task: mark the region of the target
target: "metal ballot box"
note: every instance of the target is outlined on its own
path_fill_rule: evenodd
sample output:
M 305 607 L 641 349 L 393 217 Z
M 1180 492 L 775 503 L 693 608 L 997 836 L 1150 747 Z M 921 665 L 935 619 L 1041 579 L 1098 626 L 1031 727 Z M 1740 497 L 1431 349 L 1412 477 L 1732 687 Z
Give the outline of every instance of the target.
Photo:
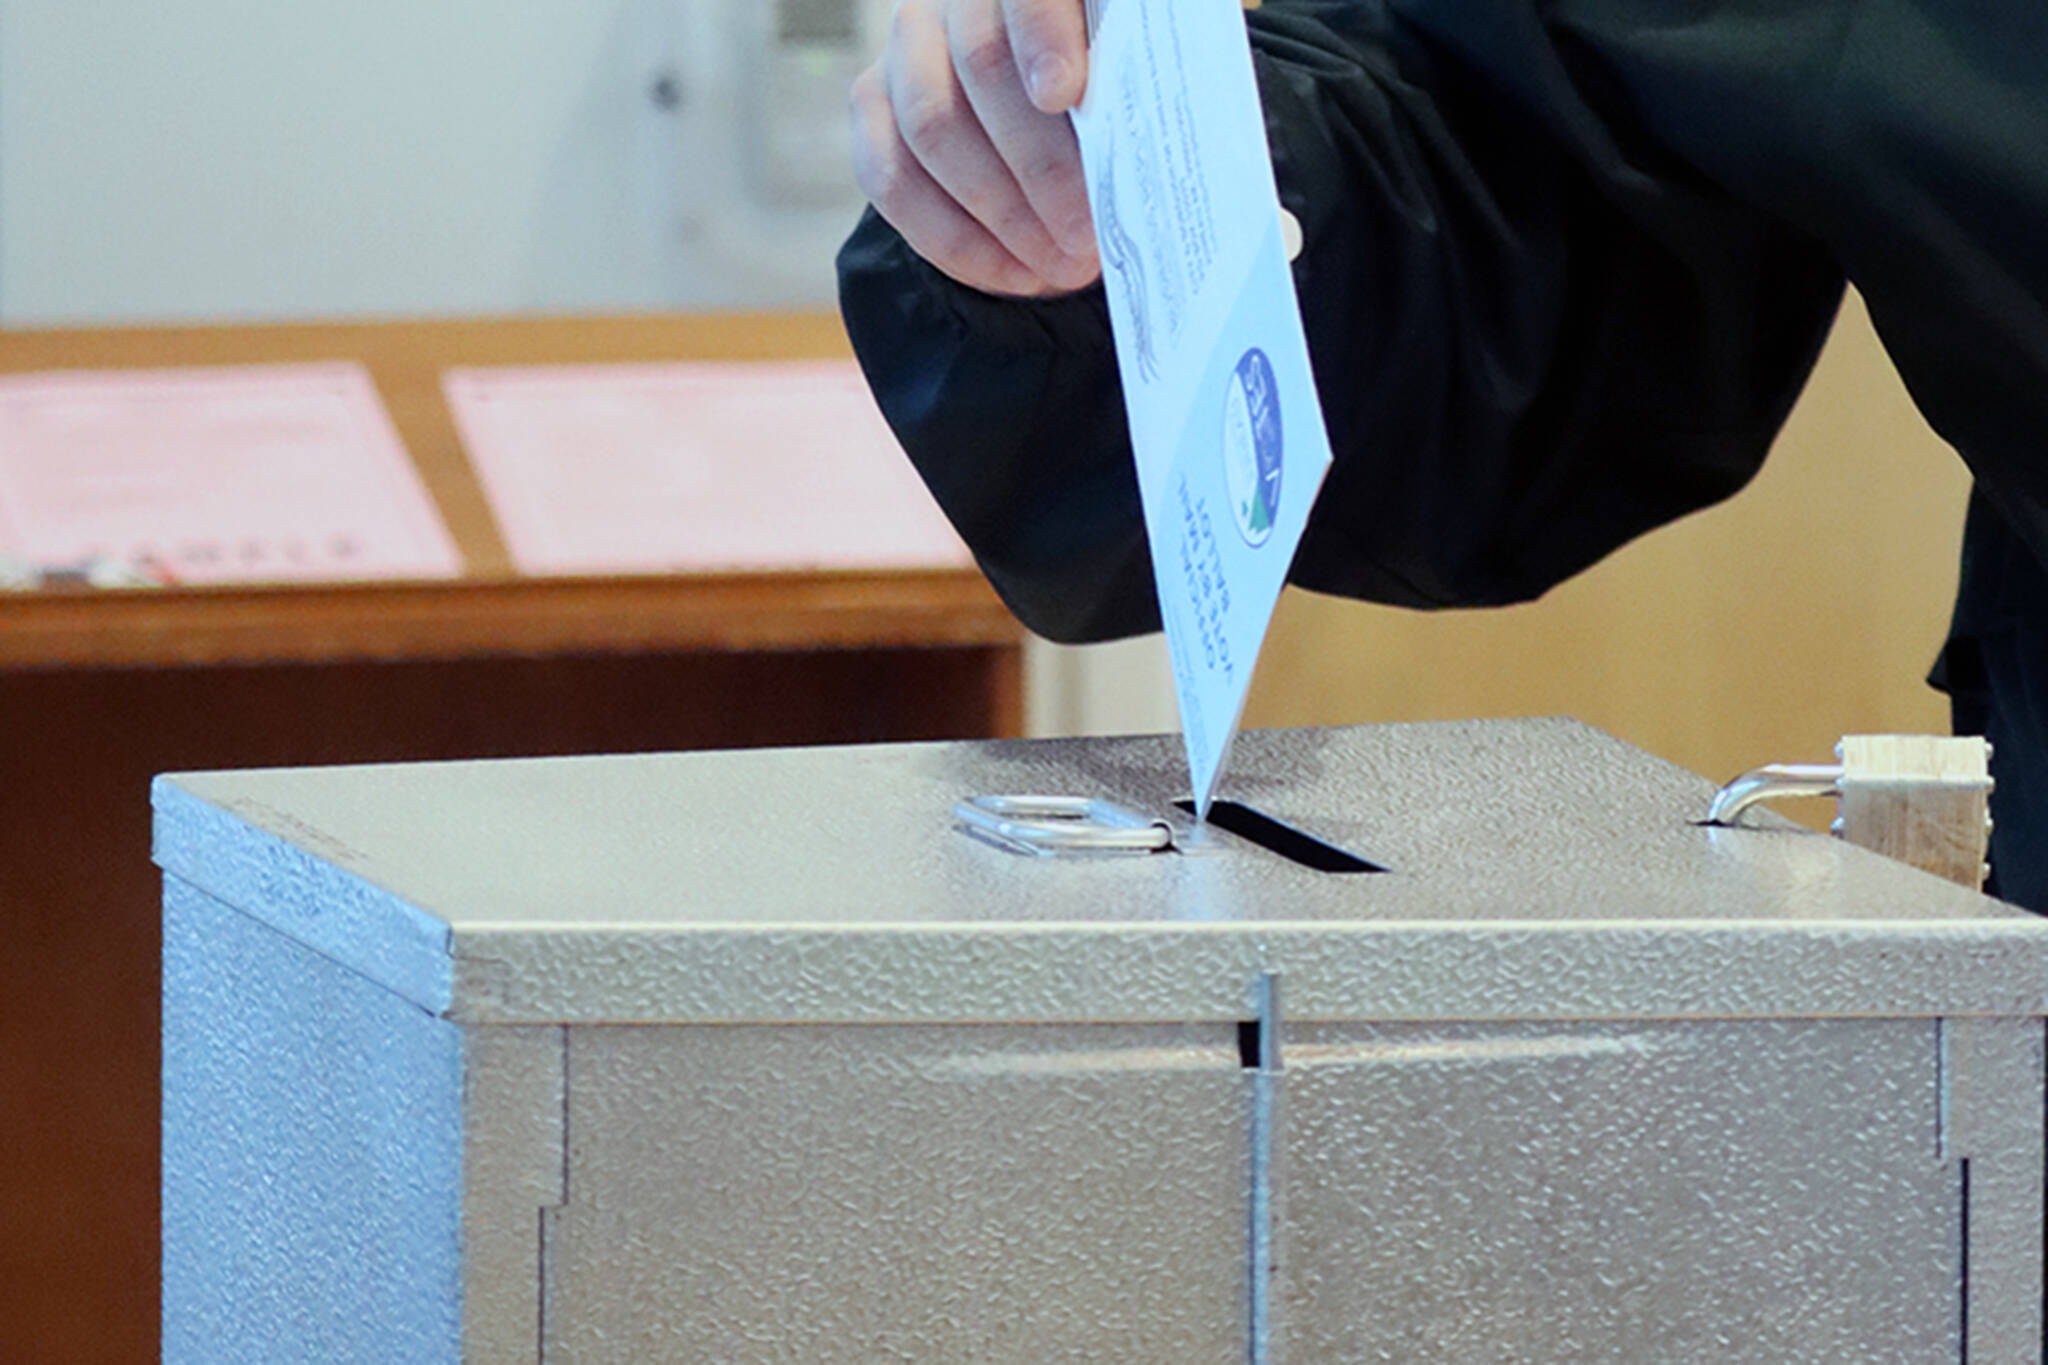
M 1531 721 L 1246 734 L 1227 794 L 1387 869 L 1342 875 L 1300 864 L 1280 838 L 1189 837 L 1177 740 L 1025 742 L 192 775 L 157 784 L 157 858 L 164 870 L 164 1356 L 173 1362 L 380 1361 L 2036 1361 L 2041 1355 L 2047 922 L 1790 825 L 1702 829 L 1710 784 L 1570 721 Z M 1177 832 L 1172 852 L 1035 858 L 966 832 L 951 808 L 967 795 L 1047 792 L 1108 798 Z

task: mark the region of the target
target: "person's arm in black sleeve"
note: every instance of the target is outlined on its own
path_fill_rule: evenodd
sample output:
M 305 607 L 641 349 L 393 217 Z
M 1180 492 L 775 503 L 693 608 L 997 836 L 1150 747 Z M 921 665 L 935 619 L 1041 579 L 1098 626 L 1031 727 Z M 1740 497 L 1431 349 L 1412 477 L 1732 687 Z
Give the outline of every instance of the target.
M 1046 638 L 1073 643 L 1119 638 L 1160 628 L 1106 303 L 1100 288 L 1046 302 L 999 299 L 958 285 L 916 256 L 887 224 L 870 211 L 840 254 L 842 309 L 861 364 L 894 431 L 990 581 L 1022 622 Z
M 1625 99 L 1601 85 L 1600 33 L 1581 25 L 1562 41 L 1528 0 L 1417 7 L 1430 33 L 1385 4 L 1272 0 L 1249 18 L 1283 203 L 1302 221 L 1307 245 L 1295 275 L 1336 460 L 1291 576 L 1307 588 L 1417 607 L 1504 603 L 1532 598 L 1642 531 L 1733 493 L 1754 473 L 1810 369 L 1840 296 L 1840 274 L 1823 249 L 1745 208 L 1638 134 Z M 855 344 L 892 426 L 996 586 L 1027 626 L 1058 640 L 1089 640 L 1156 628 L 1157 616 L 1115 364 L 1100 292 L 1028 304 L 975 295 L 921 263 L 872 217 L 841 255 L 842 303 Z

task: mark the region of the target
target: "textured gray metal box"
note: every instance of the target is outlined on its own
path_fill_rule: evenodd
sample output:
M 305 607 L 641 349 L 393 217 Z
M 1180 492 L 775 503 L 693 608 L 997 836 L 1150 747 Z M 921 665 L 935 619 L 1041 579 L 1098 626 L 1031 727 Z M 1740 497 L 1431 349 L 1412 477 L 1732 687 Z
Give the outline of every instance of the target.
M 1081 792 L 1164 813 L 1182 781 L 1175 740 L 983 744 L 203 775 L 164 779 L 155 793 L 165 904 L 164 1335 L 167 1360 L 942 1361 L 2039 1360 L 2042 1324 L 2043 1013 L 2048 1011 L 2048 924 L 1804 830 L 1697 828 L 1708 784 L 1568 721 L 1257 733 L 1242 739 L 1234 795 L 1388 865 L 1382 876 L 1315 874 L 1225 835 L 1204 852 L 1122 860 L 1029 860 L 962 837 L 947 815 L 957 797 L 993 791 Z M 1246 1069 L 1239 1034 L 1274 979 L 1284 1005 L 1275 1070 Z

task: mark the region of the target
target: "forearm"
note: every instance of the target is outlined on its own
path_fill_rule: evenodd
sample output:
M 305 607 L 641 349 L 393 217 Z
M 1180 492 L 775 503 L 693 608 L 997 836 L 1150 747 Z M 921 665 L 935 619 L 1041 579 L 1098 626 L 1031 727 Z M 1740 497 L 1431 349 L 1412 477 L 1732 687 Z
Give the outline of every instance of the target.
M 1840 277 L 1826 252 L 1734 201 L 1670 155 L 1630 140 L 1626 112 L 1586 96 L 1530 4 L 1499 0 L 1460 12 L 1469 32 L 1423 34 L 1386 5 L 1335 0 L 1272 0 L 1249 20 L 1282 199 L 1305 228 L 1296 281 L 1336 460 L 1294 569 L 1294 581 L 1318 590 L 1414 606 L 1496 603 L 1532 597 L 1640 532 L 1732 493 L 1752 475 L 1804 379 L 1839 297 Z M 885 410 L 926 479 L 1019 617 L 1055 639 L 1093 639 L 1151 628 L 1157 620 L 1114 360 L 1099 292 L 1054 302 L 999 300 L 956 285 L 916 260 L 884 225 L 869 220 L 841 259 L 846 315 Z M 1487 61 L 1529 73 L 1507 81 Z
M 1157 609 L 1106 305 L 1099 288 L 1048 302 L 998 299 L 956 284 L 919 259 L 887 224 L 869 213 L 846 245 L 839 260 L 842 308 L 860 361 L 889 421 L 923 478 L 1006 602 L 1024 623 L 1047 638 L 1077 644 L 1157 630 Z
M 1627 102 L 1602 89 L 1599 43 L 1627 41 L 1624 28 L 1559 42 L 1528 0 L 1481 0 L 1453 9 L 1420 0 L 1384 5 L 1308 0 L 1271 4 L 1255 19 L 1262 81 L 1284 201 L 1303 221 L 1308 245 L 1296 273 L 1336 461 L 1294 569 L 1294 582 L 1325 592 L 1416 606 L 1500 604 L 1534 597 L 1642 532 L 1734 493 L 1755 473 L 1809 371 L 1841 293 L 1841 273 L 1826 250 L 1740 202 L 1642 133 Z

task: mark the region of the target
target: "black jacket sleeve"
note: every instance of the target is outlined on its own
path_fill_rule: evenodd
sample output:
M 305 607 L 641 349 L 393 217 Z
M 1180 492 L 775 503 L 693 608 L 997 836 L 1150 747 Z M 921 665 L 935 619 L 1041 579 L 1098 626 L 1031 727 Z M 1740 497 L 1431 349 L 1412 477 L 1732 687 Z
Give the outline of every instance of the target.
M 1752 477 L 1812 365 L 1841 295 L 1841 273 L 1823 246 L 1729 196 L 1647 135 L 1585 32 L 1557 30 L 1526 0 L 1421 5 L 1414 21 L 1386 0 L 1271 0 L 1248 18 L 1283 202 L 1303 223 L 1307 248 L 1295 267 L 1312 357 L 1336 459 L 1290 577 L 1308 589 L 1416 607 L 1499 604 L 1532 598 L 1645 530 L 1730 495 Z M 903 444 L 998 590 L 1025 623 L 1055 640 L 1088 641 L 1156 629 L 1157 613 L 1107 316 L 1100 289 L 1053 302 L 998 301 L 947 281 L 870 214 L 840 256 L 842 310 L 867 375 Z

